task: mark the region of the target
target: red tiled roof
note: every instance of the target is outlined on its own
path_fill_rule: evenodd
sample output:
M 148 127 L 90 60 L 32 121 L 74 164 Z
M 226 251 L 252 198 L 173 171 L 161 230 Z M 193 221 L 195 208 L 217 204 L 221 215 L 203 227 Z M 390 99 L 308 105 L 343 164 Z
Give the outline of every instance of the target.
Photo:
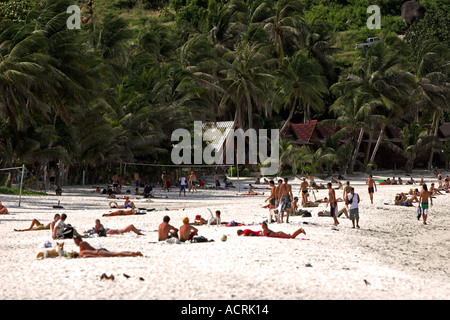
M 305 123 L 293 124 L 295 123 L 290 123 L 289 129 L 285 132 L 281 134 L 286 135 L 290 132 L 293 134 L 296 140 L 300 140 L 304 142 L 309 142 L 312 134 L 317 123 L 317 120 L 312 120 L 309 122 Z

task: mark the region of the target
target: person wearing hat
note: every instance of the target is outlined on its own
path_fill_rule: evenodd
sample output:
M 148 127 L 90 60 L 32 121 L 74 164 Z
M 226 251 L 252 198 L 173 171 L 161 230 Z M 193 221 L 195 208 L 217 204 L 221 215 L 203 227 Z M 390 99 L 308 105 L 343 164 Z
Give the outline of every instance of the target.
M 194 236 L 198 235 L 198 229 L 189 224 L 189 218 L 185 217 L 182 221 L 183 221 L 183 225 L 180 228 L 180 238 L 179 240 L 185 242 L 183 241 L 188 241 L 192 240 Z

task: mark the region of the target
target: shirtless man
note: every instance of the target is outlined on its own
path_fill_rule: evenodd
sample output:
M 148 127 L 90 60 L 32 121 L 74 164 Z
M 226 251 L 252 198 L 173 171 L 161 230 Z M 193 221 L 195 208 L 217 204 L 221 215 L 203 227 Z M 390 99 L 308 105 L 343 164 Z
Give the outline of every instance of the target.
M 267 225 L 264 221 L 262 224 L 263 234 L 264 236 L 278 238 L 284 238 L 293 239 L 301 233 L 305 234 L 306 236 L 306 233 L 303 228 L 301 228 L 296 231 L 291 235 L 292 234 L 287 234 L 283 232 L 275 232 L 267 228 L 269 227 Z
M 80 252 L 79 256 L 82 257 L 128 257 L 143 256 L 141 252 L 132 252 L 128 251 L 120 252 L 111 252 L 105 249 L 97 249 L 93 248 L 90 244 L 84 241 L 83 240 L 80 236 L 76 236 L 74 239 L 75 244 L 80 247 Z
M 428 207 L 429 209 L 428 203 L 430 200 L 430 205 L 433 206 L 432 197 L 431 193 L 429 192 L 426 184 L 423 184 L 419 199 L 419 205 L 421 206 L 423 218 L 423 223 L 424 225 L 428 224 L 426 223 L 428 212 Z M 420 219 L 420 216 L 417 218 Z
M 160 224 L 158 228 L 158 241 L 163 241 L 173 237 L 178 238 L 179 238 L 178 233 L 179 230 L 169 224 L 170 219 L 168 215 L 163 218 L 163 223 Z
M 334 226 L 337 226 L 339 223 L 337 218 L 338 214 L 338 209 L 337 202 L 335 194 L 335 190 L 332 188 L 332 184 L 330 181 L 327 185 L 327 187 L 329 191 L 329 195 L 328 202 L 330 205 L 330 215 L 333 217 L 334 221 Z
M 188 179 L 189 192 L 191 192 L 191 188 L 193 193 L 196 192 L 197 184 L 198 183 L 197 178 L 194 173 L 193 171 L 192 171 L 189 176 Z
M 373 203 L 373 193 L 377 190 L 375 181 L 373 179 L 372 175 L 369 175 L 369 177 L 366 182 L 366 185 L 368 185 L 368 190 L 371 202 L 372 205 Z
M 292 189 L 291 185 L 288 184 L 288 179 L 286 178 L 284 179 L 284 183 L 282 186 L 279 190 L 279 194 L 278 195 L 280 200 L 281 206 L 281 224 L 283 221 L 284 212 L 286 212 L 287 217 L 286 218 L 286 223 L 288 223 L 289 217 L 288 213 L 291 209 L 291 199 L 293 198 L 292 193 Z
M 276 206 L 276 188 L 273 180 L 270 180 L 269 184 L 271 188 L 271 193 L 269 197 L 265 200 L 265 202 L 269 201 L 269 224 L 272 220 L 272 213 L 273 213 Z
M 302 205 L 308 202 L 308 189 L 309 185 L 305 178 L 303 178 L 303 180 L 300 185 L 300 192 L 302 192 Z
M 198 229 L 189 224 L 189 218 L 185 217 L 182 221 L 183 221 L 183 225 L 180 228 L 180 238 L 179 240 L 185 242 L 183 241 L 188 241 L 192 240 L 194 236 L 198 235 Z

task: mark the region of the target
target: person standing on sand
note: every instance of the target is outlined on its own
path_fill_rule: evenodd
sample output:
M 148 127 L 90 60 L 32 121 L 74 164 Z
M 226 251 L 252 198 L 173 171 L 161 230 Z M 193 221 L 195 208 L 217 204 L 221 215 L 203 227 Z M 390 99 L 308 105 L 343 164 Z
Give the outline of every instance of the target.
M 377 192 L 376 184 L 372 176 L 373 175 L 369 175 L 369 177 L 366 182 L 366 185 L 368 185 L 368 192 L 370 197 L 371 203 L 372 205 L 373 203 L 373 195 L 376 190 Z
M 279 222 L 283 223 L 283 214 L 284 212 L 288 212 L 291 208 L 290 194 L 293 192 L 289 192 L 288 185 L 289 187 L 291 186 L 287 184 L 287 182 L 285 178 L 286 183 L 284 185 L 282 180 L 281 179 L 278 181 L 279 185 L 277 198 L 279 199 L 279 203 L 281 204 L 280 211 L 281 211 L 280 220 Z
M 358 194 L 354 193 L 354 188 L 352 187 L 350 188 L 350 192 L 346 197 L 346 204 L 350 204 L 349 212 L 350 218 L 352 222 L 353 226 L 354 229 L 355 227 L 355 219 L 356 221 L 356 226 L 359 230 L 359 206 L 360 198 Z
M 292 204 L 293 198 L 292 187 L 289 183 L 288 185 L 288 178 L 285 178 L 284 181 L 284 185 L 287 195 L 286 200 L 285 200 L 287 204 L 286 213 L 286 223 L 289 223 L 289 213 L 292 209 Z
M 334 220 L 334 226 L 337 226 L 339 223 L 337 218 L 338 216 L 338 209 L 337 202 L 334 189 L 332 188 L 332 184 L 330 181 L 327 185 L 327 187 L 329 191 L 328 203 L 330 204 L 330 214 L 333 218 Z
M 421 207 L 423 218 L 423 224 L 426 225 L 427 218 L 429 206 L 428 205 L 428 201 L 430 201 L 430 205 L 433 206 L 432 197 L 431 193 L 429 192 L 426 184 L 423 184 L 419 199 L 419 204 Z M 420 216 L 417 218 L 420 219 Z
M 269 224 L 272 220 L 272 212 L 273 214 L 275 207 L 276 209 L 276 188 L 273 180 L 270 180 L 269 184 L 271 188 L 271 193 L 269 197 L 265 200 L 265 202 L 269 201 Z
M 309 185 L 305 178 L 303 178 L 303 180 L 300 185 L 300 190 L 302 193 L 302 205 L 303 205 L 308 202 L 308 189 Z
M 186 178 L 183 176 L 179 179 L 180 183 L 180 187 L 179 196 L 181 196 L 181 192 L 184 192 L 184 197 L 186 197 Z

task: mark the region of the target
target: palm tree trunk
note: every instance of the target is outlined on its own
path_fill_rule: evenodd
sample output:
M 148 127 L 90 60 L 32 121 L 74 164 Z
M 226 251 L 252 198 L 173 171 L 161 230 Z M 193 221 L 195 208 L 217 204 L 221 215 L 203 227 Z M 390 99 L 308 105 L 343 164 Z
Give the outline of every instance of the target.
M 369 140 L 367 148 L 364 162 L 364 166 L 366 167 L 368 163 L 371 149 L 373 134 L 373 128 L 371 128 L 369 134 Z
M 351 173 L 352 174 L 354 170 L 354 166 L 359 150 L 360 145 L 364 134 L 364 130 L 365 129 L 361 128 L 359 136 L 353 153 L 349 167 L 349 173 Z
M 287 119 L 283 125 L 282 129 L 281 127 L 280 133 L 282 133 L 288 126 L 295 110 L 295 106 L 296 98 L 294 98 L 294 100 L 291 106 L 289 115 Z
M 378 138 L 371 157 L 370 160 L 370 162 L 374 162 L 376 154 L 378 150 L 379 146 L 381 142 L 382 136 L 384 132 L 385 126 L 383 125 L 380 131 L 379 136 Z
M 434 121 L 434 131 L 433 135 L 436 139 L 437 137 L 439 126 L 440 110 L 438 110 L 435 112 Z M 434 144 L 434 140 L 431 146 L 430 155 L 428 165 L 428 170 L 431 170 L 434 153 L 434 148 L 433 150 Z

